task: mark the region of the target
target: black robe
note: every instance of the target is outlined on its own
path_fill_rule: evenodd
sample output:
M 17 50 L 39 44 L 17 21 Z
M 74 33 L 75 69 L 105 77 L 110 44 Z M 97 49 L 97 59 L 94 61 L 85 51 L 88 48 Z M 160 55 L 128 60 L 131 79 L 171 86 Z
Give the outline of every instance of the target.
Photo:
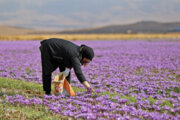
M 62 67 L 66 68 L 66 67 L 71 69 L 72 68 L 73 68 L 76 75 L 79 81 L 82 83 L 86 80 L 82 72 L 81 68 L 81 64 L 80 62 L 82 58 L 82 56 L 80 53 L 80 47 L 77 45 L 69 41 L 61 39 L 54 38 L 50 38 L 52 39 L 49 39 L 41 41 L 40 51 L 41 51 L 42 66 L 42 70 L 43 74 L 47 75 L 52 73 L 57 67 L 64 68 Z

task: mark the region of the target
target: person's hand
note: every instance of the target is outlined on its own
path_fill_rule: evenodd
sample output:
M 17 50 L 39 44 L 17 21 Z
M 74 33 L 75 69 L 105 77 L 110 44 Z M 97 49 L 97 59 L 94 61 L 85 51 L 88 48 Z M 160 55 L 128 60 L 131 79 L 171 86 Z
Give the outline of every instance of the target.
M 66 73 L 64 72 L 60 72 L 59 74 L 59 78 L 58 82 L 60 80 L 64 80 L 66 76 Z
M 87 92 L 89 92 L 93 93 L 94 92 L 93 88 L 89 87 L 88 89 L 87 87 Z

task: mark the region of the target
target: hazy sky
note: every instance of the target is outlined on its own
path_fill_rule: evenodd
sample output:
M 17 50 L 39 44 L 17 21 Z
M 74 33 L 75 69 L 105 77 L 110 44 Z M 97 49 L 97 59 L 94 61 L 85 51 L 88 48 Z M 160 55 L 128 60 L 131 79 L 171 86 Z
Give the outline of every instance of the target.
M 15 26 L 35 28 L 46 29 L 61 29 L 84 28 L 100 26 L 115 24 L 124 24 L 131 23 L 139 21 L 148 20 L 167 22 L 180 21 L 180 0 L 0 0 L 0 25 L 10 25 Z

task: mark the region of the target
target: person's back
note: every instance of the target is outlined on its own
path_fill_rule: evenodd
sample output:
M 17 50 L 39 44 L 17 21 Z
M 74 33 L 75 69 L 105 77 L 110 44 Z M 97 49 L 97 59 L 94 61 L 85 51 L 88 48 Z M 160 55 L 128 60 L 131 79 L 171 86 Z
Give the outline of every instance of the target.
M 50 50 L 52 56 L 59 56 L 57 55 L 65 57 L 65 56 L 72 55 L 70 56 L 78 55 L 78 48 L 80 47 L 75 44 L 69 41 L 62 39 L 53 38 L 49 39 L 42 41 L 43 46 Z
M 79 53 L 79 46 L 78 46 L 75 44 L 69 41 L 61 39 L 53 38 L 45 40 L 42 42 L 42 46 L 45 50 L 43 51 L 48 52 L 49 52 L 50 56 L 50 58 L 53 58 L 55 64 L 56 61 L 59 64 L 63 64 L 65 67 L 72 68 L 72 62 L 71 60 L 75 57 L 79 58 L 80 57 L 81 57 Z
M 50 38 L 52 39 L 48 39 L 44 41 L 48 43 L 47 44 L 53 49 L 56 49 L 63 48 L 67 50 L 70 49 L 74 49 L 74 48 L 78 49 L 76 48 L 80 47 L 75 44 L 67 40 L 54 38 Z

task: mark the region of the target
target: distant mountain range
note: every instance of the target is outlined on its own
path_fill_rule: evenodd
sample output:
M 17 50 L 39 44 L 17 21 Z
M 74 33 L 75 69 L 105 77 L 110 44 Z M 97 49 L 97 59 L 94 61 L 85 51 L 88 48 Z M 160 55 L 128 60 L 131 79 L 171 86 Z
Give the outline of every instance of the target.
M 97 34 L 104 33 L 163 33 L 175 31 L 178 28 L 180 28 L 180 22 L 164 23 L 157 22 L 153 21 L 140 21 L 142 22 L 132 23 L 134 24 L 118 25 L 113 25 L 107 26 L 96 28 L 85 29 L 75 30 L 71 30 L 70 32 L 70 30 L 59 32 L 57 33 L 67 33 L 71 34 L 80 33 L 80 34 L 85 33 L 83 34 L 88 33 L 86 34 L 95 33 L 99 33 Z
M 164 33 L 171 32 L 176 30 L 180 30 L 180 22 L 163 23 L 151 21 L 142 21 L 137 23 L 122 25 L 113 25 L 101 27 L 84 29 L 80 29 L 61 31 L 47 31 L 37 30 L 25 28 L 16 27 L 6 26 L 0 26 L 0 35 L 15 35 L 32 34 L 94 34 L 111 33 Z

